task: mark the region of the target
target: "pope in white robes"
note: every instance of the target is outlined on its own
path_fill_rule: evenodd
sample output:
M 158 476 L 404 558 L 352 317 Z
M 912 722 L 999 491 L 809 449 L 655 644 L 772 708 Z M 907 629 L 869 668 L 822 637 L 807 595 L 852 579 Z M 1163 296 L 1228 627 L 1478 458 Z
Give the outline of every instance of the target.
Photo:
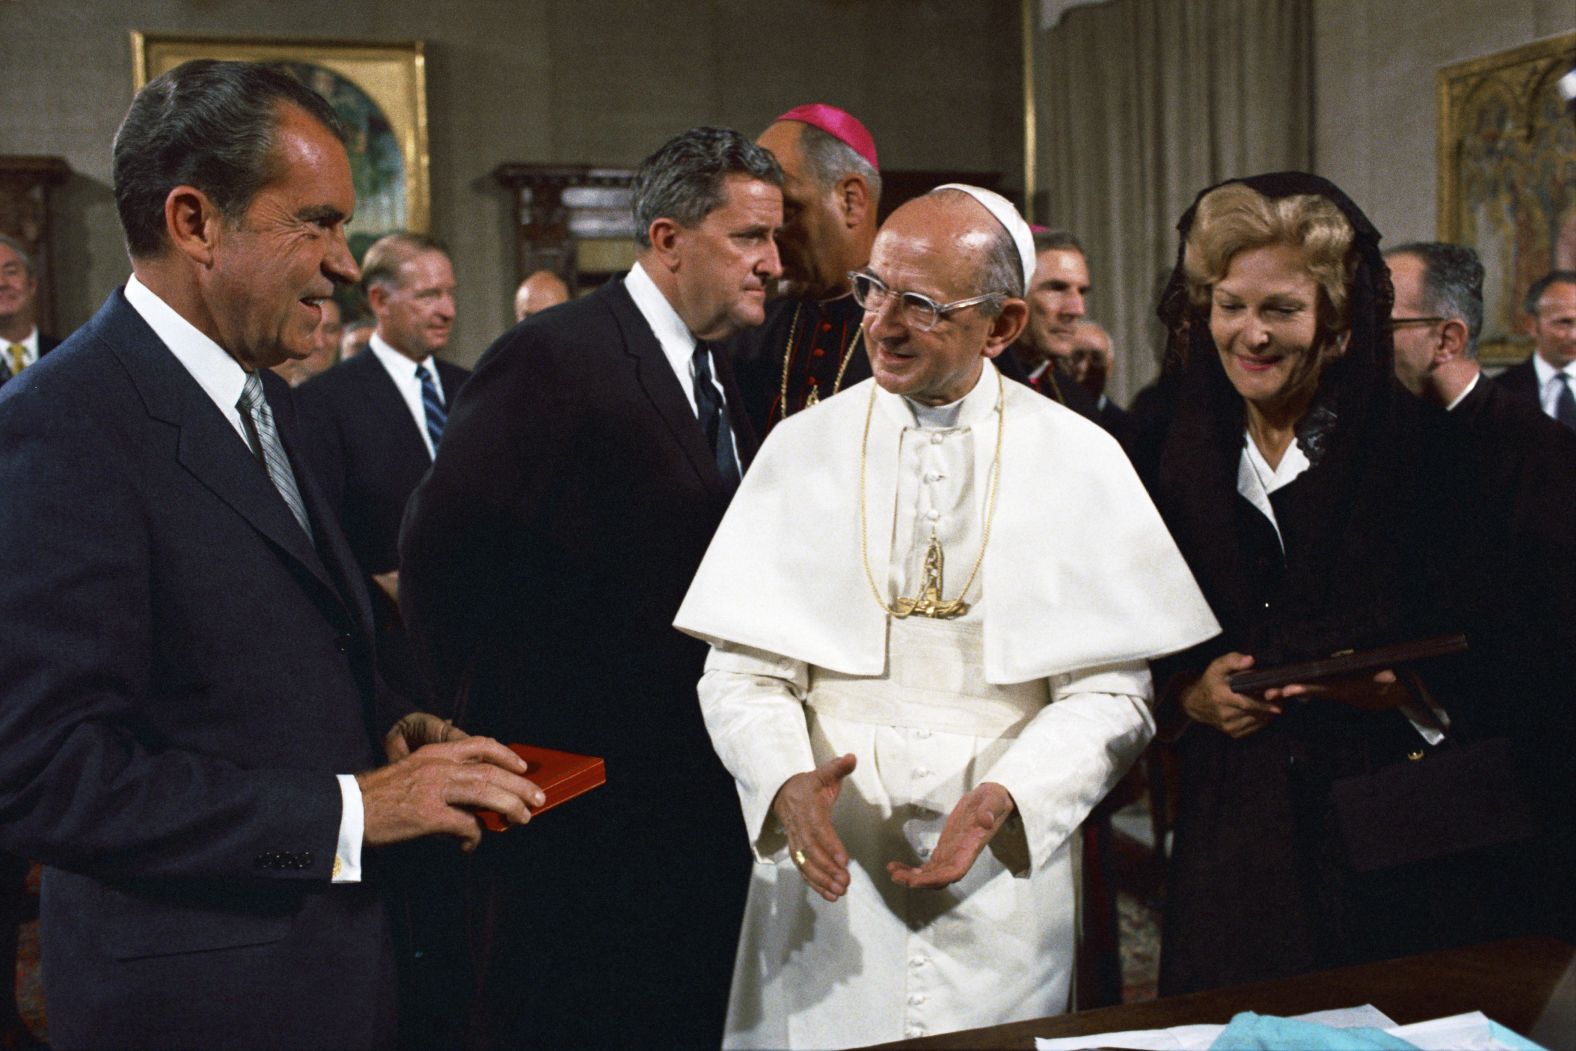
M 1053 1014 L 1067 1009 L 1076 925 L 1070 836 L 1153 736 L 1147 658 L 1189 647 L 1219 628 L 1121 449 L 1100 428 L 1000 375 L 989 361 L 1017 338 L 1028 313 L 1021 294 L 1035 255 L 1027 225 L 1005 199 L 972 187 L 943 187 L 898 209 L 879 232 L 868 268 L 855 276 L 874 378 L 785 421 L 771 435 L 735 497 L 675 622 L 713 645 L 699 695 L 719 757 L 734 775 L 756 859 L 731 995 L 725 1047 L 841 1048 Z

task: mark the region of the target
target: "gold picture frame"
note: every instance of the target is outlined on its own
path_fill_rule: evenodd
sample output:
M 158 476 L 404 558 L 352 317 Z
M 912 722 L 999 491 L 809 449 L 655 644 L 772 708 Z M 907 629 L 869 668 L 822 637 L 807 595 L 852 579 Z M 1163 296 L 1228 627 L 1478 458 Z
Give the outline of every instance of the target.
M 1484 325 L 1479 344 L 1480 357 L 1486 365 L 1510 364 L 1528 357 L 1532 341 L 1521 332 L 1520 303 L 1532 281 L 1553 268 L 1576 266 L 1576 117 L 1559 94 L 1555 83 L 1576 64 L 1576 31 L 1440 69 L 1437 74 L 1437 226 L 1440 239 L 1477 249 L 1486 271 Z
M 430 169 L 424 45 L 421 41 L 385 43 L 297 39 L 264 39 L 160 34 L 132 31 L 134 86 L 139 91 L 148 81 L 186 61 L 199 58 L 280 63 L 330 100 L 351 130 L 350 152 L 358 199 L 356 213 L 348 230 L 358 259 L 370 240 L 398 229 L 427 233 L 430 223 Z

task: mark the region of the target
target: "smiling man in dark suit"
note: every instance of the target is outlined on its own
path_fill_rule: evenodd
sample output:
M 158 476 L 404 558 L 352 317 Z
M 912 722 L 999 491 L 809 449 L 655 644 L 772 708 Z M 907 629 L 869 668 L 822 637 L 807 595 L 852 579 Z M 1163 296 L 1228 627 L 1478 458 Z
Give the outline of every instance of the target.
M 366 350 L 305 383 L 297 392 L 307 438 L 307 456 L 355 556 L 372 601 L 379 668 L 387 685 L 420 707 L 431 706 L 432 692 L 416 665 L 398 607 L 398 535 L 407 500 L 430 466 L 445 426 L 448 409 L 470 371 L 437 358 L 448 345 L 455 317 L 455 282 L 450 257 L 440 242 L 422 234 L 394 233 L 371 244 L 363 258 L 362 285 L 377 325 Z M 451 1002 L 464 996 L 468 981 L 461 902 L 450 890 L 458 862 L 444 844 L 426 843 L 399 851 L 386 869 L 403 899 L 397 912 L 403 1043 L 414 1048 L 452 1042 L 460 1019 Z
M 734 132 L 702 127 L 680 135 L 643 162 L 633 184 L 639 260 L 624 279 L 519 323 L 485 353 L 452 415 L 434 467 L 412 498 L 401 541 L 402 610 L 434 669 L 440 697 L 454 700 L 467 725 L 489 734 L 606 758 L 607 785 L 551 815 L 528 836 L 490 836 L 472 866 L 472 876 L 493 917 L 478 948 L 483 970 L 470 1037 L 478 1047 L 718 1046 L 750 861 L 730 780 L 709 746 L 694 690 L 706 649 L 670 628 L 673 617 L 754 447 L 729 362 L 710 345 L 762 320 L 766 285 L 781 273 L 773 235 L 782 222 L 781 173 L 772 156 Z
M 1527 404 L 1538 406 L 1547 416 L 1576 432 L 1576 270 L 1555 270 L 1534 281 L 1522 303 L 1526 330 L 1534 339 L 1534 352 L 1528 359 L 1507 369 L 1495 381 L 1508 393 Z
M 445 426 L 448 408 L 470 371 L 437 358 L 448 344 L 455 316 L 455 284 L 450 258 L 440 242 L 423 235 L 397 232 L 370 245 L 363 259 L 363 285 L 377 324 L 366 354 L 359 354 L 304 384 L 297 394 L 309 439 L 308 456 L 368 582 L 379 636 L 379 668 L 390 685 L 416 703 L 429 703 L 431 693 L 416 671 L 398 611 L 398 533 L 407 500 L 430 466 Z
M 25 543 L 0 579 L 0 683 L 0 847 L 43 860 L 43 973 L 54 1047 L 369 1047 L 389 1042 L 395 1019 L 385 906 L 375 881 L 362 880 L 362 850 L 437 832 L 476 842 L 475 807 L 498 809 L 518 823 L 542 797 L 511 752 L 395 703 L 376 688 L 368 603 L 350 552 L 301 458 L 288 389 L 268 368 L 309 351 L 322 300 L 357 273 L 344 238 L 355 197 L 341 130 L 328 104 L 287 75 L 261 66 L 198 60 L 154 79 L 136 98 L 115 140 L 112 176 L 134 275 L 73 338 L 0 391 L 0 531 Z
M 7 235 L 0 233 L 0 384 L 20 373 L 22 369 L 36 362 L 40 356 L 59 345 L 60 340 L 40 332 L 36 325 L 35 306 L 38 285 L 33 259 L 23 243 Z

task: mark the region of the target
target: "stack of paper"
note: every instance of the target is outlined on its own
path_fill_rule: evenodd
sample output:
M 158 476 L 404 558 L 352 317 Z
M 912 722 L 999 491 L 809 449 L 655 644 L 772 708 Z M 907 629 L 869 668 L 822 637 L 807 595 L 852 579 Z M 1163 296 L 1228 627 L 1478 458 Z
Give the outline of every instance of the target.
M 1295 1021 L 1326 1027 L 1326 1034 L 1310 1029 L 1308 1051 L 1332 1051 L 1343 1048 L 1397 1046 L 1395 1039 L 1421 1051 L 1543 1051 L 1538 1045 L 1476 1012 L 1400 1026 L 1372 1005 L 1296 1015 Z M 1036 1038 L 1036 1051 L 1085 1051 L 1105 1048 L 1141 1051 L 1208 1051 L 1218 1043 L 1234 1048 L 1280 1048 L 1280 1043 L 1262 1042 L 1269 1019 L 1248 1012 L 1234 1018 L 1233 1025 L 1189 1025 L 1153 1030 L 1118 1032 L 1066 1038 Z M 1344 1033 L 1340 1030 L 1378 1031 L 1382 1036 L 1365 1041 L 1358 1032 Z

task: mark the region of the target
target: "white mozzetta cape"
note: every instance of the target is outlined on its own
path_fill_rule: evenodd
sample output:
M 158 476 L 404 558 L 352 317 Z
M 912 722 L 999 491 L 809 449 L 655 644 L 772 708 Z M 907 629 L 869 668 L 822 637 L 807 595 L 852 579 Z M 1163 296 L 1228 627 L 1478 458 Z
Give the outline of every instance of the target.
M 1019 383 L 1003 383 L 1005 420 L 999 496 L 982 568 L 985 680 L 998 686 L 1176 652 L 1219 633 L 1219 626 L 1124 452 L 1101 428 Z M 749 646 L 849 675 L 880 676 L 886 663 L 887 615 L 872 595 L 861 564 L 858 508 L 860 445 L 872 386 L 876 402 L 870 428 L 865 478 L 870 569 L 879 586 L 888 581 L 893 539 L 900 435 L 916 423 L 904 400 L 868 380 L 778 424 L 743 480 L 676 617 L 675 627 L 703 639 Z M 974 490 L 983 516 L 999 417 L 992 409 L 976 426 Z M 996 372 L 991 364 L 967 401 L 996 398 Z M 952 598 L 968 568 L 949 561 L 944 597 Z

